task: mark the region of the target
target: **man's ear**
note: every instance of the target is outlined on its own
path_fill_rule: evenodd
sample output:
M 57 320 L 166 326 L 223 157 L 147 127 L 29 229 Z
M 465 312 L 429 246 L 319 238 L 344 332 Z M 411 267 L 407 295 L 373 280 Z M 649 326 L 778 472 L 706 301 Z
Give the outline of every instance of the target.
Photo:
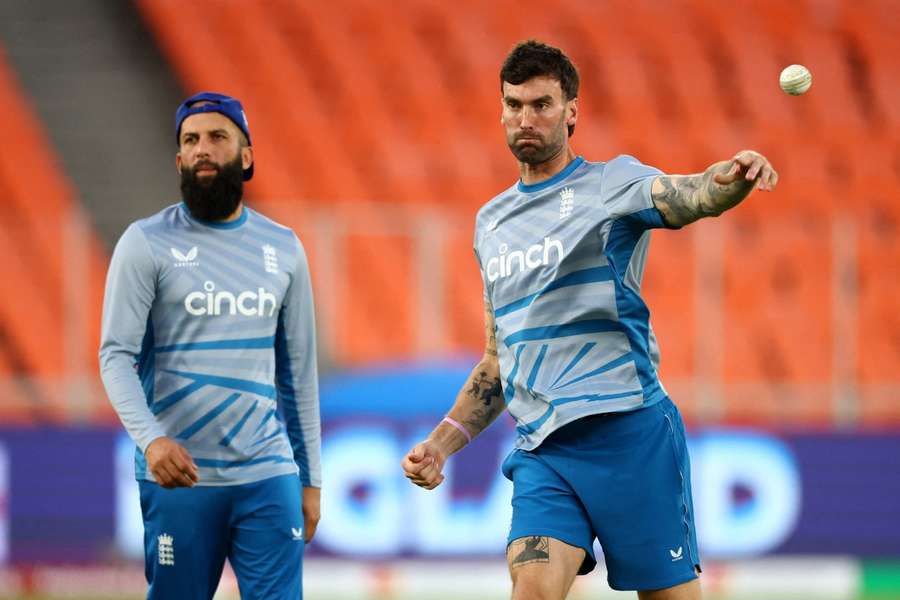
M 248 169 L 253 163 L 254 158 L 253 155 L 253 151 L 251 146 L 243 146 L 241 149 L 242 166 L 243 170 Z
M 576 124 L 578 113 L 578 98 L 576 97 L 567 103 L 567 111 L 566 122 L 567 126 L 573 126 Z

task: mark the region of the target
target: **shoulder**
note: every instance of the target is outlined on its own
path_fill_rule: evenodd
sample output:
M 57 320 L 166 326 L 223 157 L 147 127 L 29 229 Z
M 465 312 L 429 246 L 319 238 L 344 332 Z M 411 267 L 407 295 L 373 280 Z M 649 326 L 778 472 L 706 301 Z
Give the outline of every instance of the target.
M 643 163 L 638 159 L 630 155 L 623 154 L 617 156 L 609 161 L 604 163 L 595 163 L 603 166 L 602 173 L 605 181 L 609 181 L 612 183 L 617 183 L 654 176 L 658 176 L 664 174 L 660 169 Z
M 511 200 L 518 196 L 517 184 L 514 184 L 509 187 L 492 198 L 480 207 L 476 215 L 475 222 L 475 229 L 476 237 L 486 230 L 491 228 L 491 224 L 501 217 L 503 213 L 507 210 Z
M 133 222 L 130 226 L 139 228 L 144 232 L 149 232 L 159 228 L 170 227 L 179 219 L 180 213 L 183 209 L 182 203 L 175 203 L 164 208 L 156 213 Z
M 306 265 L 307 261 L 306 251 L 299 237 L 291 227 L 280 223 L 271 218 L 245 206 L 244 210 L 248 211 L 247 225 L 251 230 L 251 234 L 262 244 L 263 252 L 268 256 L 274 257 L 280 254 L 290 257 L 297 267 Z
M 277 245 L 282 246 L 286 249 L 289 247 L 298 247 L 302 250 L 302 245 L 296 232 L 290 227 L 278 222 L 271 218 L 255 210 L 245 206 L 244 210 L 248 212 L 247 224 L 251 229 L 254 235 L 269 239 Z
M 280 238 L 288 239 L 296 236 L 294 230 L 288 226 L 280 223 L 256 210 L 248 207 L 245 204 L 244 209 L 248 214 L 248 223 L 256 229 L 263 230 Z

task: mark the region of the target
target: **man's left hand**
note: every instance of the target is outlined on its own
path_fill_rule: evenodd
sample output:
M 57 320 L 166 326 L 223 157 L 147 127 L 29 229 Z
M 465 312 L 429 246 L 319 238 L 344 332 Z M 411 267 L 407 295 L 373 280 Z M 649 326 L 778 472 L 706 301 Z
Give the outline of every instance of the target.
M 302 500 L 302 509 L 304 520 L 304 539 L 305 543 L 309 543 L 312 539 L 315 533 L 321 515 L 320 508 L 320 502 L 321 492 L 320 488 L 314 487 L 303 487 Z
M 727 171 L 714 174 L 713 181 L 724 186 L 742 179 L 746 181 L 756 183 L 759 190 L 764 191 L 774 191 L 778 181 L 778 174 L 771 165 L 766 157 L 752 150 L 744 150 L 739 152 L 725 165 Z

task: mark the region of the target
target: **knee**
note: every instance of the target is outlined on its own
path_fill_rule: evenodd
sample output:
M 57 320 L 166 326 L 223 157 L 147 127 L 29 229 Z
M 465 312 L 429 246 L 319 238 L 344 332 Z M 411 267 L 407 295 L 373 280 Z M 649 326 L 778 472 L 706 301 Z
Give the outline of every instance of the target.
M 565 593 L 558 589 L 549 577 L 541 577 L 539 573 L 523 573 L 513 576 L 513 583 L 512 600 L 563 600 Z

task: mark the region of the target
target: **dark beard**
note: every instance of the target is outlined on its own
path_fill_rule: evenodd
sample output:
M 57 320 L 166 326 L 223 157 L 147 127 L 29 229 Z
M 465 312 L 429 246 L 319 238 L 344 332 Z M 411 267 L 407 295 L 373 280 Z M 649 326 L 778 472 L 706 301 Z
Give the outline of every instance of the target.
M 234 160 L 223 165 L 217 165 L 207 162 L 200 162 L 192 168 L 183 165 L 181 171 L 181 180 L 180 187 L 183 199 L 193 217 L 198 220 L 212 222 L 221 221 L 233 214 L 241 201 L 243 190 L 243 169 L 240 154 Z M 218 168 L 218 173 L 211 178 L 200 181 L 195 172 L 199 167 L 212 165 Z
M 549 143 L 545 140 L 541 140 L 541 144 L 532 144 L 521 146 L 517 144 L 518 138 L 508 144 L 511 151 L 519 162 L 534 165 L 542 164 L 558 154 L 562 148 L 562 144 L 556 143 L 557 144 Z
M 565 121 L 565 113 L 560 118 L 555 130 L 550 132 L 550 137 L 546 138 L 534 132 L 530 135 L 539 138 L 540 143 L 520 146 L 516 143 L 523 137 L 529 137 L 522 134 L 517 134 L 511 140 L 507 137 L 508 147 L 519 162 L 535 166 L 546 162 L 559 154 L 565 143 L 567 132 Z

